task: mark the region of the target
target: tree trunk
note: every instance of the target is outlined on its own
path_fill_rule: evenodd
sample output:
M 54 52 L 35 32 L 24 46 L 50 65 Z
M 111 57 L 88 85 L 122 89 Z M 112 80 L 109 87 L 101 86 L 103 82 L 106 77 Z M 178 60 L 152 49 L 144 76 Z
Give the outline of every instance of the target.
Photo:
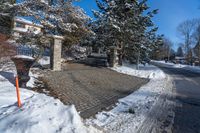
M 118 46 L 118 51 L 117 49 L 118 53 L 118 65 L 122 66 L 123 64 L 123 48 L 122 41 Z
M 138 52 L 137 61 L 137 70 L 139 70 L 139 66 L 140 58 L 140 51 Z
M 170 59 L 170 49 L 169 47 L 168 54 L 168 63 Z
M 122 53 L 119 53 L 118 58 L 119 58 L 118 61 L 118 65 L 122 66 L 123 65 L 122 61 L 123 63 L 123 57 Z

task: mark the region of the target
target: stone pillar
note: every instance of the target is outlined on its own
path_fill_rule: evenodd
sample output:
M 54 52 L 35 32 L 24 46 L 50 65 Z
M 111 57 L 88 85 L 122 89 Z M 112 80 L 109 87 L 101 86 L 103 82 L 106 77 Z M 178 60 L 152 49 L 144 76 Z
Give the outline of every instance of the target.
M 108 62 L 110 67 L 114 67 L 116 65 L 117 61 L 117 48 L 113 46 L 109 48 L 111 49 L 110 50 L 108 56 Z
M 51 70 L 56 71 L 60 71 L 61 69 L 61 59 L 62 47 L 62 43 L 63 37 L 59 36 L 53 36 L 53 41 L 51 46 L 51 50 L 50 63 Z

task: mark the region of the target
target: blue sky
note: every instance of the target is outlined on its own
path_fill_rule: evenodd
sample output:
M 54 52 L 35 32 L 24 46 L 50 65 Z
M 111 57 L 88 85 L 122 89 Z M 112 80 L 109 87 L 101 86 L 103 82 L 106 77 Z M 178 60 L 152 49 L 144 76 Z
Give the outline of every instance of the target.
M 179 23 L 180 23 L 185 20 L 190 19 L 196 18 L 200 18 L 200 9 L 198 9 L 200 6 L 200 0 L 149 0 L 148 2 L 149 6 L 153 9 L 159 9 L 159 14 L 156 15 L 153 19 L 153 20 L 155 23 L 159 28 L 158 32 L 159 34 L 163 34 L 174 42 L 174 49 L 176 49 L 179 42 L 181 42 L 181 40 L 177 33 L 176 29 Z M 82 0 L 75 5 L 78 5 L 84 9 L 88 15 L 92 16 L 92 14 L 91 10 L 93 9 L 97 9 L 97 7 L 95 1 L 96 0 Z

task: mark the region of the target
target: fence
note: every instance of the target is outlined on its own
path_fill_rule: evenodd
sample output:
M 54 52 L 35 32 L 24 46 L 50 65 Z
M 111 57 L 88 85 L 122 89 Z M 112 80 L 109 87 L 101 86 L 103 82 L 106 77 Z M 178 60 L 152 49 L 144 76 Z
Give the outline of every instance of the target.
M 36 48 L 34 48 L 26 46 L 18 46 L 16 51 L 18 52 L 16 52 L 18 56 L 19 55 L 24 55 L 33 57 L 38 55 L 39 54 L 39 50 Z

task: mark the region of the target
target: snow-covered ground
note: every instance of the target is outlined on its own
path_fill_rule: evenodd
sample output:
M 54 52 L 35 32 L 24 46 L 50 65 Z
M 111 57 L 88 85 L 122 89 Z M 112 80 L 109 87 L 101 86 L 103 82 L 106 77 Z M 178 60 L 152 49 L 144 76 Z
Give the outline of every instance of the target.
M 48 56 L 43 56 L 42 58 L 38 60 L 38 63 L 41 65 L 46 65 L 50 64 L 50 57 Z
M 82 120 L 75 108 L 74 105 L 67 106 L 60 102 L 60 100 L 41 94 L 26 89 L 20 88 L 20 92 L 22 104 L 22 107 L 20 108 L 17 107 L 17 101 L 15 87 L 13 84 L 14 78 L 15 69 L 13 67 L 13 63 L 5 66 L 0 69 L 0 133 L 36 133 L 34 132 L 41 133 L 96 133 L 100 131 L 91 126 L 86 125 Z M 28 85 L 32 85 L 32 80 Z
M 22 132 L 35 133 L 35 131 L 43 133 L 43 132 L 54 133 L 56 132 L 61 133 L 89 133 L 102 132 L 93 127 L 98 127 L 106 132 L 111 133 L 132 133 L 137 130 L 142 124 L 145 120 L 149 112 L 152 108 L 157 102 L 160 96 L 165 92 L 168 81 L 169 83 L 169 78 L 161 70 L 154 66 L 150 65 L 144 66 L 140 65 L 140 70 L 136 70 L 134 66 L 127 64 L 123 65 L 125 66 L 111 68 L 118 72 L 134 76 L 145 78 L 149 78 L 150 82 L 140 88 L 139 90 L 124 98 L 120 99 L 116 106 L 112 110 L 108 111 L 104 111 L 97 114 L 95 119 L 90 119 L 83 121 L 73 105 L 66 106 L 57 99 L 41 94 L 26 89 L 20 88 L 20 91 L 22 103 L 22 108 L 17 108 L 15 86 L 13 85 L 14 77 L 15 70 L 12 65 L 5 66 L 0 69 L 0 132 L 7 133 L 20 133 Z M 34 78 L 37 77 L 37 74 L 30 73 L 31 79 L 28 84 L 30 87 L 34 86 Z
M 165 63 L 165 61 L 151 61 L 154 63 L 158 63 L 156 64 L 163 65 L 169 67 L 178 68 L 183 69 L 194 72 L 200 73 L 200 67 L 198 66 L 192 66 L 188 65 L 178 64 L 171 63 L 169 62 Z
M 114 70 L 118 72 L 134 76 L 136 76 L 144 78 L 148 78 L 150 79 L 149 83 L 143 86 L 137 91 L 124 98 L 120 99 L 119 100 L 116 107 L 115 107 L 110 111 L 105 111 L 101 112 L 96 115 L 96 118 L 89 119 L 88 118 L 87 123 L 98 126 L 105 129 L 106 132 L 111 133 L 135 133 L 145 120 L 148 114 L 148 113 L 157 102 L 160 96 L 166 91 L 167 85 L 170 81 L 169 77 L 165 75 L 163 71 L 156 67 L 151 65 L 144 66 L 140 66 L 140 70 L 136 70 L 134 66 L 126 64 L 124 66 L 112 68 Z

